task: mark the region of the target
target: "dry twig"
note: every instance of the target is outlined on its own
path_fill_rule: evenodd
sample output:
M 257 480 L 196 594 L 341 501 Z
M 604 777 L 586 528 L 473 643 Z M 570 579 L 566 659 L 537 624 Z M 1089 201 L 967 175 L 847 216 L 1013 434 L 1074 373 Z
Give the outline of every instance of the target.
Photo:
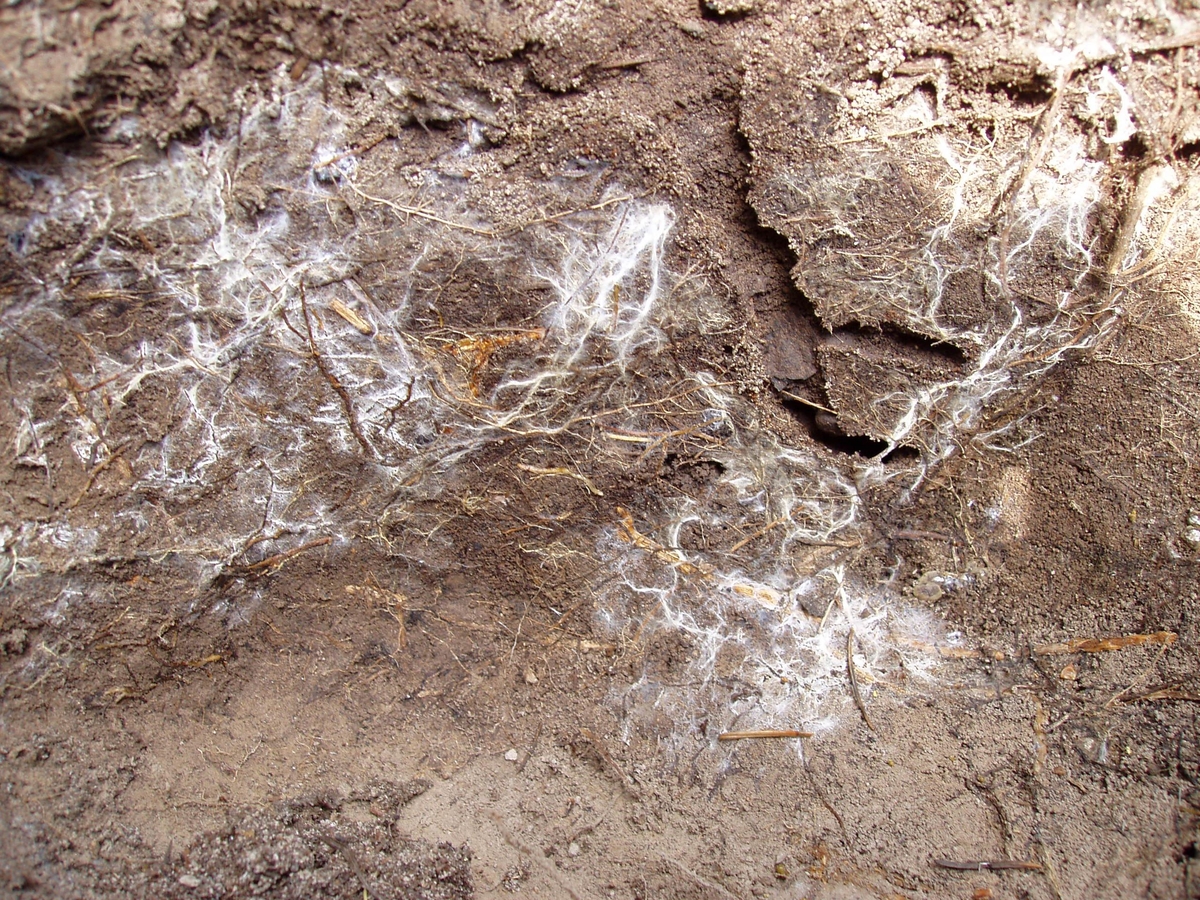
M 277 568 L 291 558 L 314 548 L 327 545 L 332 542 L 333 538 L 327 536 L 306 543 L 296 548 L 273 555 L 253 564 L 247 565 L 230 566 L 226 568 L 226 574 L 237 575 L 258 574 L 273 568 Z
M 1150 693 L 1124 698 L 1120 701 L 1127 704 L 1145 700 L 1152 701 L 1171 701 L 1200 702 L 1200 694 L 1170 689 L 1152 691 Z
M 96 478 L 127 451 L 134 441 L 130 440 L 122 444 L 107 457 L 91 469 L 84 485 L 68 505 L 67 510 L 74 509 L 83 499 L 95 482 Z
M 618 777 L 625 792 L 634 800 L 640 800 L 640 794 L 630 781 L 624 771 L 616 762 L 608 751 L 602 739 L 589 728 L 584 727 L 580 729 L 580 735 L 587 740 L 601 758 Z
M 364 893 L 369 895 L 374 900 L 382 900 L 376 891 L 371 887 L 366 878 L 357 856 L 349 846 L 341 840 L 323 835 L 318 835 L 319 839 L 329 846 L 342 853 L 362 886 Z
M 725 732 L 721 733 L 718 737 L 718 741 L 730 741 L 750 739 L 805 738 L 812 738 L 814 733 L 790 729 L 784 730 L 760 730 Z
M 319 371 L 340 399 L 351 431 L 356 440 L 369 457 L 377 457 L 377 455 L 361 430 L 350 394 L 333 372 L 317 348 L 308 309 L 303 280 L 299 286 L 301 305 L 310 353 Z
M 853 659 L 855 636 L 854 628 L 850 628 L 847 635 L 846 646 L 847 670 L 852 696 L 856 706 L 868 728 L 873 732 L 877 731 L 868 714 L 860 691 L 855 667 Z

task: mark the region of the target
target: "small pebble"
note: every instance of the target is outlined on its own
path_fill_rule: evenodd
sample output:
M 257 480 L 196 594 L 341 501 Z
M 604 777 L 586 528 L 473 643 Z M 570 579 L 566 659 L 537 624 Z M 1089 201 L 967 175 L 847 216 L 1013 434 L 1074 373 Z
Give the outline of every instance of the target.
M 577 857 L 581 851 L 580 845 L 576 842 L 572 841 L 567 848 L 567 852 L 570 857 Z
M 201 880 L 197 876 L 189 874 L 184 874 L 178 878 L 179 884 L 189 888 L 198 888 L 201 884 Z
M 913 588 L 914 595 L 922 602 L 931 604 L 937 601 L 945 594 L 941 583 L 944 577 L 938 572 L 925 572 L 915 582 Z
M 755 11 L 759 0 L 705 0 L 705 7 L 711 12 L 719 16 L 739 15 Z
M 504 759 L 511 762 L 516 762 L 519 757 L 519 752 L 515 749 L 510 749 L 504 753 Z
M 532 669 L 527 669 L 524 674 L 524 682 L 529 685 L 534 685 L 538 683 L 538 678 Z

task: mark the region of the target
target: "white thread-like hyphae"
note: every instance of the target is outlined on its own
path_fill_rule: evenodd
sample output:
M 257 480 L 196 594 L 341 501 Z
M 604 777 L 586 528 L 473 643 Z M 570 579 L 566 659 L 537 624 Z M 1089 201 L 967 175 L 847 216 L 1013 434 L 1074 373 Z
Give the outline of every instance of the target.
M 139 298 L 153 284 L 152 299 L 140 308 L 157 316 L 157 326 L 124 350 L 106 352 L 104 343 L 90 342 L 92 369 L 85 380 L 104 388 L 72 391 L 60 413 L 76 455 L 89 468 L 108 461 L 121 437 L 110 428 L 152 385 L 167 404 L 158 411 L 171 425 L 160 438 L 127 454 L 137 476 L 130 495 L 139 497 L 149 490 L 169 502 L 207 488 L 234 465 L 237 489 L 221 508 L 217 527 L 192 534 L 187 526 L 154 530 L 161 507 L 136 503 L 101 525 L 95 541 L 48 542 L 68 558 L 55 567 L 69 566 L 121 539 L 152 533 L 156 544 L 143 551 L 152 556 L 167 552 L 190 554 L 212 569 L 236 557 L 255 535 L 338 531 L 315 507 L 299 508 L 274 502 L 280 481 L 297 480 L 309 429 L 320 427 L 320 415 L 300 424 L 282 417 L 249 414 L 247 404 L 278 402 L 281 383 L 258 386 L 238 377 L 245 361 L 262 358 L 267 345 L 289 348 L 293 363 L 302 345 L 279 319 L 301 278 L 347 270 L 346 261 L 317 257 L 311 264 L 295 254 L 296 230 L 286 208 L 269 209 L 254 217 L 231 213 L 235 186 L 247 167 L 261 166 L 255 177 L 300 185 L 311 162 L 289 172 L 280 147 L 290 147 L 297 131 L 337 132 L 335 117 L 309 84 L 251 104 L 237 134 L 172 145 L 160 161 L 128 161 L 117 178 L 102 179 L 82 163 L 68 162 L 62 171 L 42 182 L 50 199 L 42 219 L 72 225 L 92 235 L 70 265 L 85 262 L 104 284 L 99 296 Z M 64 268 L 57 283 L 44 282 L 37 300 L 5 315 L 22 315 L 27 326 L 62 319 L 61 305 L 72 273 Z M 26 242 L 35 247 L 44 226 L 36 221 L 26 230 Z M 145 254 L 129 235 L 156 242 L 157 253 Z M 249 446 L 258 458 L 252 465 L 237 466 Z M 32 436 L 44 433 L 49 422 L 30 422 Z M 129 290 L 131 270 L 139 282 Z
M 1112 294 L 1084 284 L 1097 265 L 1093 255 L 1092 213 L 1100 199 L 1104 164 L 1089 157 L 1082 137 L 1060 129 L 1047 135 L 1043 163 L 1027 172 L 1012 196 L 1003 226 L 990 239 L 982 271 L 1003 309 L 988 326 L 960 329 L 944 324 L 938 314 L 948 277 L 980 262 L 962 259 L 954 239 L 955 232 L 981 224 L 994 212 L 977 204 L 969 210 L 963 197 L 980 194 L 976 182 L 993 185 L 1020 172 L 1020 156 L 998 171 L 989 147 L 975 152 L 953 146 L 945 135 L 930 139 L 952 177 L 944 191 L 950 198 L 944 223 L 932 229 L 922 252 L 927 268 L 928 304 L 906 314 L 913 329 L 962 346 L 979 346 L 963 373 L 952 380 L 913 387 L 876 398 L 876 407 L 890 412 L 891 424 L 882 435 L 888 451 L 900 444 L 916 445 L 922 452 L 918 468 L 922 474 L 952 453 L 962 439 L 972 439 L 994 449 L 1015 449 L 1031 438 L 1010 439 L 1016 423 L 981 431 L 984 413 L 1002 397 L 1027 388 L 1070 353 L 1094 346 L 1117 321 L 1120 310 Z M 1111 71 L 1104 69 L 1087 102 L 1115 117 L 1123 141 L 1132 100 Z M 1045 283 L 1056 293 L 1035 317 L 1026 311 L 1026 295 Z M 874 466 L 867 480 L 897 477 L 897 470 Z M 1049 252 L 1053 252 L 1058 272 L 1051 274 L 1039 269 Z
M 125 343 L 93 344 L 87 390 L 53 407 L 31 394 L 13 399 L 20 423 L 10 451 L 27 466 L 48 467 L 47 442 L 62 439 L 89 469 L 123 452 L 133 479 L 110 522 L 91 519 L 86 503 L 57 512 L 49 524 L 0 529 L 5 581 L 69 569 L 121 542 L 156 560 L 171 554 L 193 566 L 198 582 L 319 535 L 342 541 L 378 527 L 317 477 L 331 456 L 361 462 L 362 477 L 430 500 L 471 456 L 497 440 L 579 438 L 570 471 L 586 479 L 595 454 L 630 450 L 645 459 L 682 434 L 722 472 L 697 496 L 665 497 L 655 509 L 618 511 L 579 544 L 529 548 L 530 553 L 584 554 L 602 565 L 596 628 L 624 637 L 658 631 L 685 635 L 693 657 L 678 680 L 645 674 L 626 694 L 634 705 L 665 706 L 693 725 L 711 713 L 725 726 L 829 727 L 855 712 L 845 689 L 849 663 L 868 702 L 876 691 L 921 690 L 948 636 L 930 615 L 901 603 L 894 586 L 861 582 L 852 560 L 868 538 L 860 487 L 890 474 L 877 464 L 844 467 L 780 442 L 758 423 L 751 406 L 709 372 L 688 372 L 668 387 L 643 381 L 634 362 L 663 347 L 665 326 L 702 329 L 721 319 L 712 301 L 665 265 L 674 214 L 669 206 L 607 196 L 557 202 L 580 211 L 504 232 L 470 211 L 463 180 L 428 171 L 391 179 L 371 172 L 346 145 L 341 115 L 324 103 L 317 73 L 295 84 L 282 71 L 270 92 L 247 100 L 237 132 L 172 146 L 161 159 L 129 162 L 114 180 L 75 160 L 41 181 L 49 202 L 23 238 L 34 249 L 52 223 L 86 233 L 83 252 L 4 310 L 5 320 L 44 335 L 68 320 L 72 268 L 86 265 L 106 293 L 140 298 L 156 323 Z M 959 147 L 929 132 L 946 172 L 944 222 L 925 236 L 906 296 L 919 330 L 977 348 L 963 377 L 880 399 L 893 416 L 888 443 L 918 442 L 929 468 L 979 428 L 995 398 L 1027 386 L 1074 348 L 1090 346 L 1104 325 L 1103 308 L 1081 301 L 1080 281 L 1093 266 L 1089 225 L 1101 171 L 1068 136 L 1056 137 L 1012 199 L 1011 227 L 991 244 L 984 274 L 1002 295 L 1028 277 L 1032 258 L 1052 246 L 1067 264 L 1051 306 L 1033 319 L 1012 299 L 992 323 L 958 331 L 941 321 L 947 279 L 973 265 L 955 246 L 955 235 L 974 225 L 994 167 L 986 147 Z M 437 299 L 459 266 L 504 283 L 512 271 L 548 286 L 548 302 L 517 322 L 442 325 Z M 1175 233 L 1153 217 L 1182 194 L 1163 175 L 1130 247 L 1127 268 L 1137 267 Z M 161 417 L 164 431 L 129 449 L 116 431 L 138 416 Z M 1005 425 L 975 438 L 1007 450 L 1023 439 Z M 1103 80 L 1102 110 L 1121 110 L 1129 95 Z M 651 408 L 682 424 L 666 430 Z M 456 172 L 470 144 L 454 150 Z M 620 427 L 598 432 L 600 415 Z M 918 125 L 934 113 L 914 109 Z M 157 248 L 146 254 L 137 233 Z
M 1103 273 L 1124 272 L 1167 239 L 1169 210 L 1180 198 L 1167 167 L 1147 171 L 1126 214 L 1131 232 L 1116 264 L 1096 258 L 1095 212 L 1110 180 L 1108 154 L 1094 154 L 1096 144 L 1121 144 L 1135 137 L 1144 115 L 1120 73 L 1097 63 L 1115 52 L 1100 23 L 1085 18 L 1054 24 L 1054 44 L 1032 48 L 1052 75 L 1053 91 L 1036 129 L 1030 124 L 1028 134 L 998 134 L 986 140 L 963 132 L 919 92 L 914 92 L 869 126 L 846 122 L 847 138 L 830 151 L 837 163 L 772 176 L 791 198 L 785 207 L 806 211 L 804 233 L 827 265 L 810 264 L 808 275 L 824 312 L 844 318 L 893 321 L 913 332 L 963 349 L 968 361 L 951 380 L 918 384 L 874 398 L 870 434 L 886 442 L 882 457 L 901 443 L 921 450 L 917 479 L 967 439 L 1004 452 L 1033 439 L 1014 423 L 988 429 L 985 414 L 1007 396 L 1024 391 L 1070 353 L 1096 346 L 1120 319 L 1122 280 L 1105 283 Z M 886 213 L 891 199 L 878 188 L 899 173 L 928 197 L 925 225 L 881 230 L 871 213 Z M 945 313 L 948 289 L 982 277 L 995 312 L 984 320 L 966 324 Z M 895 464 L 869 466 L 860 483 L 910 475 Z M 980 254 L 979 235 L 989 235 Z
M 804 468 L 803 455 L 746 440 L 744 430 L 726 443 L 724 483 L 736 492 L 743 515 L 730 517 L 687 502 L 654 533 L 669 553 L 626 549 L 619 568 L 624 594 L 656 601 L 668 629 L 688 634 L 694 647 L 696 679 L 686 691 L 645 676 L 632 691 L 687 718 L 697 682 L 707 689 L 757 670 L 759 677 L 729 710 L 735 719 L 778 725 L 780 716 L 824 723 L 828 696 L 842 697 L 849 650 L 865 696 L 887 668 L 918 682 L 931 673 L 938 644 L 954 643 L 931 616 L 898 603 L 890 588 L 861 586 L 837 564 L 805 574 L 794 563 L 796 548 L 833 540 L 853 541 L 857 490 L 846 481 L 843 504 L 832 501 L 843 487 L 838 478 L 800 480 L 793 492 L 776 490 L 774 475 Z M 980 274 L 978 257 L 967 258 L 957 246 L 956 233 L 982 226 L 1002 180 L 1017 178 L 1024 164 L 1024 149 L 997 163 L 994 146 L 956 147 L 942 134 L 928 137 L 945 166 L 943 222 L 929 231 L 919 257 L 925 267 L 888 275 L 866 289 L 887 291 L 895 303 L 904 303 L 912 330 L 977 349 L 960 377 L 879 397 L 877 403 L 894 417 L 884 436 L 890 449 L 903 442 L 919 446 L 918 480 L 968 439 L 997 452 L 1012 452 L 1035 438 L 1020 432 L 1020 421 L 985 428 L 987 412 L 1001 399 L 1034 383 L 1072 352 L 1096 346 L 1121 315 L 1118 293 L 1087 283 L 1097 272 L 1091 216 L 1103 193 L 1104 163 L 1088 156 L 1082 137 L 1065 130 L 1048 134 L 1037 164 L 1022 175 L 1009 201 L 1002 230 L 991 238 Z M 1150 172 L 1123 271 L 1133 277 L 1140 258 L 1159 259 L 1191 194 L 1175 190 L 1174 172 Z M 941 305 L 950 276 L 972 271 L 989 279 L 1002 306 L 996 319 L 964 330 L 942 321 Z M 1103 69 L 1088 84 L 1087 110 L 1113 124 L 1102 136 L 1108 143 L 1130 139 L 1137 119 L 1130 94 L 1111 70 Z M 759 550 L 753 566 L 731 569 L 703 554 L 682 552 L 680 534 L 691 526 L 710 534 L 723 525 L 762 539 L 741 548 L 742 554 Z M 856 237 L 858 211 L 835 204 L 823 210 L 822 226 L 831 234 Z M 861 485 L 912 473 L 911 469 L 868 462 L 851 479 Z M 605 606 L 603 624 L 612 628 L 628 621 L 627 598 Z M 1048 285 L 1052 293 L 1043 308 L 1027 311 L 1027 292 Z M 1075 66 L 1082 49 L 1057 60 L 1064 71 Z M 752 665 L 719 664 L 729 654 L 753 661 Z M 1058 265 L 1056 274 L 1041 269 L 1049 255 Z M 870 181 L 872 160 L 864 157 L 863 178 Z M 809 459 L 808 471 L 825 472 L 828 467 Z M 810 518 L 804 528 L 797 522 L 797 508 Z M 775 567 L 763 556 L 763 546 L 774 556 Z M 619 541 L 601 551 L 616 554 Z
M 609 560 L 614 577 L 602 597 L 597 625 L 617 636 L 648 627 L 686 635 L 693 651 L 687 678 L 670 681 L 645 674 L 626 695 L 646 699 L 692 726 L 671 738 L 677 745 L 697 734 L 699 720 L 716 713 L 722 729 L 765 727 L 829 728 L 855 712 L 847 692 L 847 650 L 850 631 L 861 695 L 868 700 L 879 683 L 901 693 L 931 689 L 938 647 L 954 643 L 932 616 L 904 606 L 890 586 L 866 587 L 847 571 L 835 554 L 851 551 L 860 542 L 861 502 L 855 484 L 830 464 L 780 444 L 757 429 L 723 430 L 725 451 L 713 454 L 726 469 L 719 483 L 736 502 L 723 504 L 725 513 L 693 500 L 683 501 L 664 525 L 640 541 L 630 538 L 627 525 L 607 531 L 596 551 L 601 560 Z M 747 563 L 735 568 L 722 561 L 727 554 L 685 550 L 681 537 L 690 528 L 697 532 L 745 535 L 751 540 L 731 543 Z M 712 391 L 708 398 L 729 407 L 735 400 Z
M 101 546 L 137 533 L 149 555 L 183 554 L 216 572 L 261 535 L 339 534 L 348 527 L 305 500 L 306 473 L 327 451 L 363 456 L 410 482 L 415 471 L 445 471 L 487 442 L 516 429 L 551 435 L 569 427 L 579 392 L 609 392 L 632 355 L 662 339 L 651 313 L 661 301 L 662 256 L 673 216 L 666 206 L 614 201 L 540 229 L 534 245 L 480 240 L 487 223 L 473 228 L 453 185 L 428 172 L 414 197 L 411 178 L 392 188 L 356 184 L 358 159 L 343 145 L 341 115 L 325 104 L 316 74 L 295 85 L 282 74 L 265 97 L 247 99 L 235 133 L 171 145 L 162 159 L 127 161 L 118 178 L 104 178 L 76 160 L 41 181 L 49 197 L 45 212 L 23 230 L 31 250 L 50 221 L 91 234 L 79 258 L 115 297 L 128 293 L 132 272 L 141 293 L 151 284 L 157 326 L 120 350 L 95 347 L 87 380 L 104 390 L 77 392 L 59 412 L 76 458 L 91 468 L 119 451 L 108 425 L 153 392 L 171 425 L 161 437 L 126 454 L 135 474 L 131 497 L 150 491 L 167 500 L 221 483 L 240 487 L 220 509 L 220 527 L 155 529 L 164 514 L 160 504 L 134 504 L 102 525 Z M 419 280 L 435 277 L 439 255 L 490 264 L 519 257 L 559 288 L 544 331 L 484 396 L 474 397 L 444 339 L 424 340 L 410 304 Z M 59 319 L 69 270 L 5 314 L 29 324 Z M 365 259 L 387 259 L 387 296 L 367 293 L 357 281 Z M 38 437 L 56 431 L 56 421 L 36 420 L 30 411 L 19 456 L 41 459 Z M 355 209 L 359 227 L 343 234 L 331 211 Z M 117 233 L 155 243 L 154 255 Z
M 542 351 L 534 368 L 524 364 L 511 368 L 489 393 L 488 402 L 475 408 L 476 423 L 465 428 L 480 441 L 500 436 L 498 429 L 519 429 L 522 433 L 552 435 L 570 427 L 574 421 L 567 398 L 579 395 L 602 396 L 624 377 L 627 363 L 635 353 L 658 346 L 663 339 L 658 319 L 663 290 L 663 254 L 674 217 L 667 206 L 626 201 L 612 204 L 604 230 L 554 236 L 542 251 L 557 250 L 558 259 L 534 258 L 533 271 L 554 291 L 555 298 L 543 311 L 544 333 L 535 342 Z
M 557 301 L 546 311 L 546 325 L 567 344 L 570 352 L 563 362 L 569 367 L 580 363 L 594 335 L 603 335 L 622 367 L 637 349 L 658 346 L 663 338 L 652 317 L 661 298 L 662 260 L 673 217 L 669 209 L 662 205 L 629 205 L 624 206 L 606 235 L 597 240 L 574 239 L 567 247 L 558 272 L 544 275 L 557 294 Z M 632 284 L 639 273 L 645 280 L 645 284 Z

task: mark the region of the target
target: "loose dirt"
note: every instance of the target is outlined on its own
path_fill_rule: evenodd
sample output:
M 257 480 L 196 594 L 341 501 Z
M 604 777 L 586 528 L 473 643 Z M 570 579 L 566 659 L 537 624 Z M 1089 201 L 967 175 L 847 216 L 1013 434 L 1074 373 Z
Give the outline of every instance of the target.
M 816 3 L 241 3 L 118 1 L 61 8 L 18 2 L 0 10 L 0 342 L 4 363 L 0 472 L 0 885 L 15 897 L 168 897 L 993 898 L 1200 897 L 1200 662 L 1198 648 L 1200 340 L 1200 15 L 1192 4 Z M 718 740 L 722 732 L 800 730 L 813 737 Z

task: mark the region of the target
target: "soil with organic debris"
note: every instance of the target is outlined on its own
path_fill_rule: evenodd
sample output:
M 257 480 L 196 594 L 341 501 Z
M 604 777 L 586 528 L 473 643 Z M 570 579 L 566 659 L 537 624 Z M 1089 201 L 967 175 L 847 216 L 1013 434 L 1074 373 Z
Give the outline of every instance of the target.
M 1191 0 L 1070 6 L 993 0 L 610 2 L 114 2 L 60 5 L 16 1 L 0 9 L 0 391 L 0 888 L 17 897 L 132 897 L 1019 898 L 1200 897 L 1200 262 L 1200 11 Z

